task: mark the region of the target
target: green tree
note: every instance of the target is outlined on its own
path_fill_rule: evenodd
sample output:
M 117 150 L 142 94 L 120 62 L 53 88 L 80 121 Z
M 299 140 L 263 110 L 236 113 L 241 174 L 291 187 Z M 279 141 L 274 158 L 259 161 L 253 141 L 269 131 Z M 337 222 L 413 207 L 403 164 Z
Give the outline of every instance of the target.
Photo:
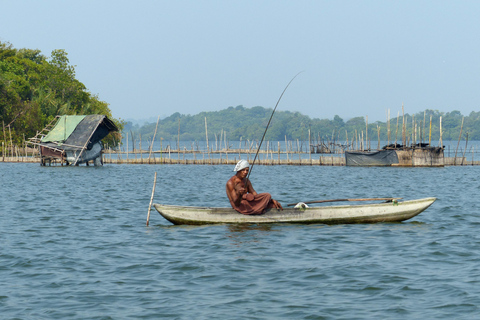
M 22 49 L 16 50 L 10 43 L 0 42 L 0 119 L 4 125 L 9 126 L 14 141 L 19 145 L 26 138 L 33 136 L 58 115 L 93 114 L 102 114 L 107 116 L 115 122 L 119 128 L 123 128 L 123 121 L 113 118 L 107 103 L 99 100 L 98 96 L 90 94 L 84 85 L 75 78 L 75 68 L 69 64 L 67 53 L 63 50 L 54 50 L 49 59 L 42 55 L 40 50 Z

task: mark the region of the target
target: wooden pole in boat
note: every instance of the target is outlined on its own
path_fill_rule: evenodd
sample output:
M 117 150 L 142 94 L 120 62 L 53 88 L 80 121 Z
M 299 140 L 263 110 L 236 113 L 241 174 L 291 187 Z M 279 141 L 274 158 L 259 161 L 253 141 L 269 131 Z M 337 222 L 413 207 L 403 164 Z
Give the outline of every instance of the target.
M 303 72 L 302 70 L 301 72 L 297 73 L 290 81 L 285 88 L 279 98 L 272 113 L 268 122 L 265 130 L 256 152 L 254 159 L 250 167 L 249 172 L 247 177 L 247 181 L 248 181 L 257 157 L 261 147 L 263 141 L 269 126 L 274 114 L 283 95 L 291 83 L 299 74 Z
M 403 198 L 360 198 L 358 199 L 341 199 L 323 200 L 319 200 L 303 202 L 304 204 L 321 203 L 331 202 L 350 201 L 391 201 L 401 199 Z M 298 204 L 300 202 L 295 203 L 287 204 L 287 206 L 294 206 Z
M 147 219 L 146 224 L 146 226 L 149 226 L 150 213 L 153 200 L 155 191 L 156 182 L 157 176 L 157 172 L 155 172 L 154 178 L 154 182 L 152 192 L 149 206 L 148 211 Z

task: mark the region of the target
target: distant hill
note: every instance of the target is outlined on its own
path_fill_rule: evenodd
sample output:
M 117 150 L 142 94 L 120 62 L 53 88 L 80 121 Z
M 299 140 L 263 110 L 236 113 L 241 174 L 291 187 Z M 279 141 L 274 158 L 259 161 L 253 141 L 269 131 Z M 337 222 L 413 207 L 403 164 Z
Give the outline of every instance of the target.
M 241 105 L 236 107 L 229 107 L 220 111 L 204 112 L 194 115 L 184 115 L 177 112 L 159 121 L 155 139 L 191 141 L 199 141 L 206 140 L 206 130 L 210 141 L 215 140 L 215 136 L 229 141 L 250 140 L 260 140 L 273 110 L 259 107 L 245 108 Z M 467 135 L 469 140 L 480 140 L 480 112 L 473 112 L 469 115 L 464 117 L 458 110 L 446 113 L 429 109 L 413 115 L 406 114 L 398 118 L 398 128 L 396 116 L 390 120 L 390 131 L 387 123 L 378 121 L 368 124 L 368 139 L 376 142 L 379 136 L 381 141 L 402 141 L 402 125 L 405 121 L 406 137 L 411 141 L 412 133 L 416 132 L 417 137 L 423 136 L 425 141 L 429 140 L 431 118 L 431 139 L 439 141 L 440 133 L 440 116 L 442 121 L 443 140 L 458 140 L 463 117 L 462 141 L 466 139 Z M 265 139 L 270 141 L 297 140 L 308 140 L 309 132 L 312 140 L 337 141 L 352 141 L 353 137 L 367 137 L 365 117 L 354 117 L 345 122 L 341 117 L 335 116 L 332 120 L 311 118 L 298 112 L 282 111 L 277 110 L 268 129 Z M 157 125 L 155 121 L 141 126 L 127 122 L 124 128 L 123 135 L 133 135 L 135 140 L 152 140 Z

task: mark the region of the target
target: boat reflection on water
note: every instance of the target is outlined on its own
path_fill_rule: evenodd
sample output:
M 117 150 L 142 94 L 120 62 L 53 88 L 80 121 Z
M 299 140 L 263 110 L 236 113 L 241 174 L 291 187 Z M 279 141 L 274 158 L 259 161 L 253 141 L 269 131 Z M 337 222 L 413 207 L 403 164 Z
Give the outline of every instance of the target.
M 266 224 L 228 224 L 228 227 L 229 231 L 234 232 L 245 232 L 254 230 L 261 231 L 272 231 L 272 225 Z
M 271 224 L 228 224 L 227 227 L 226 236 L 232 240 L 232 245 L 240 247 L 244 246 L 246 244 L 258 243 L 262 242 L 263 235 L 267 236 L 270 232 L 274 230 Z

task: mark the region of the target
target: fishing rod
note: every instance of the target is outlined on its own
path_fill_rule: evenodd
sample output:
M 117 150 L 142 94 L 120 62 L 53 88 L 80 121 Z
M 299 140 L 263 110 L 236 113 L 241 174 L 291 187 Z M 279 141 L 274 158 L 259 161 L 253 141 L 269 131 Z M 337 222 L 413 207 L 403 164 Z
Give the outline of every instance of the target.
M 301 71 L 294 76 L 287 85 L 280 96 L 274 108 L 266 127 L 259 145 L 256 152 L 254 159 L 250 167 L 249 172 L 247 176 L 247 180 L 245 181 L 249 181 L 249 177 L 251 173 L 257 157 L 259 152 L 265 136 L 271 121 L 279 103 L 283 96 L 283 95 L 291 83 L 299 74 L 303 72 L 304 71 Z

